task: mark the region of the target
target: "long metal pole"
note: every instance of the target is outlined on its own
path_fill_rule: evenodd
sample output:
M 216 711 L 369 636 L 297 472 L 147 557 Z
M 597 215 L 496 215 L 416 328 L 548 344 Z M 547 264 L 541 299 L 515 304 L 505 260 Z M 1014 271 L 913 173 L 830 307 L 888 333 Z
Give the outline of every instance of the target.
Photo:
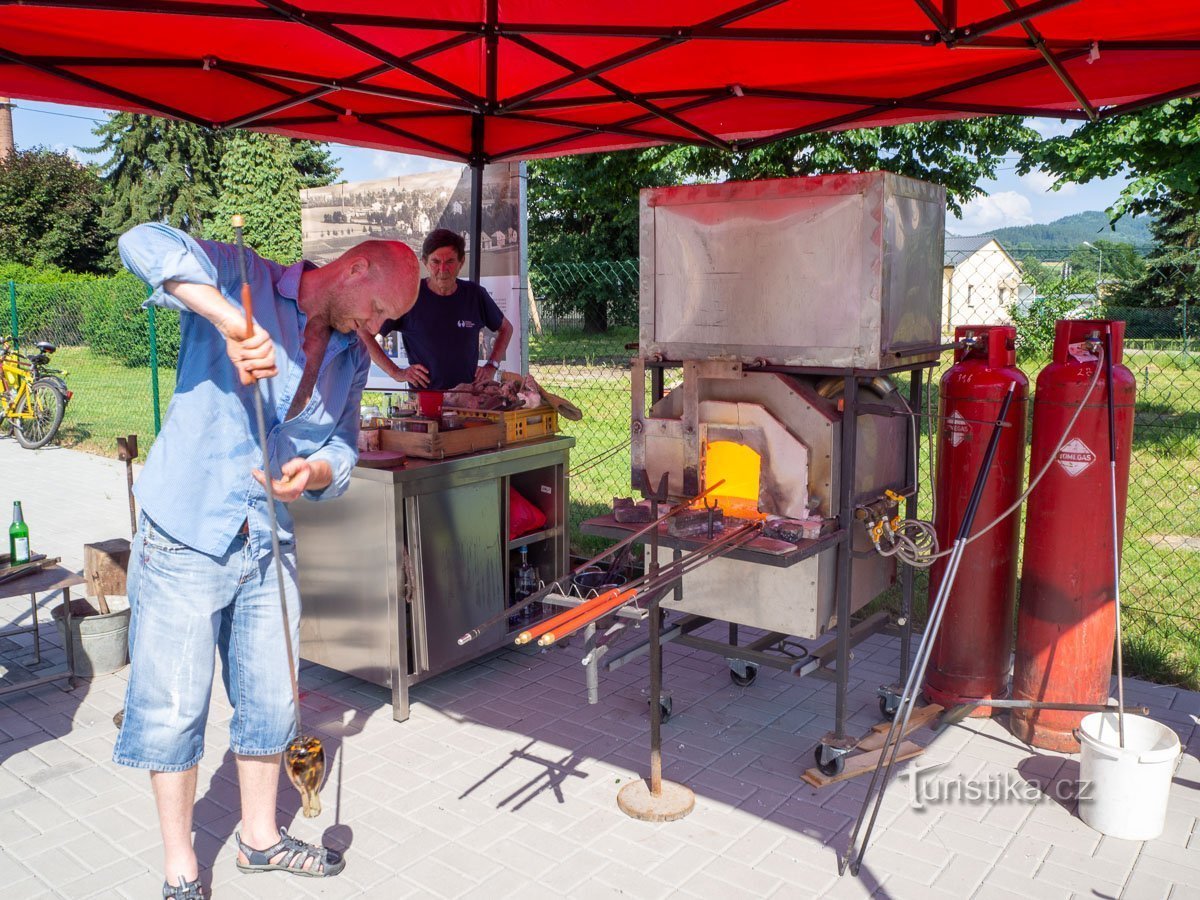
M 856 482 L 857 402 L 858 382 L 854 373 L 844 377 L 843 412 L 841 431 L 839 502 L 839 527 L 843 534 L 837 549 L 837 567 L 836 608 L 837 622 L 836 645 L 836 682 L 834 738 L 837 742 L 844 739 L 849 674 L 851 594 L 854 514 Z
M 17 313 L 17 283 L 10 278 L 8 281 L 8 309 L 12 322 L 12 341 L 15 347 L 18 342 Z M 1187 331 L 1187 326 L 1184 326 L 1184 331 Z
M 1115 650 L 1117 665 L 1118 727 L 1119 744 L 1122 749 L 1125 745 L 1125 712 L 1123 674 L 1123 651 L 1120 588 L 1120 552 L 1116 470 L 1117 466 L 1115 414 L 1113 375 L 1112 330 L 1110 324 L 1105 331 L 1105 369 L 1110 460 L 1110 484 L 1113 587 L 1115 618 Z
M 907 679 L 897 712 L 891 723 L 878 761 L 844 855 L 839 861 L 839 873 L 843 875 L 849 865 L 854 876 L 858 874 L 879 812 L 887 784 L 898 755 L 898 750 L 906 731 L 948 601 L 996 452 L 1002 431 L 1001 425 L 1005 420 L 1012 402 L 1016 383 L 1011 382 L 995 424 L 948 562 L 947 570 L 933 607 L 930 620 L 919 644 L 916 659 Z M 877 784 L 874 807 L 856 859 L 851 863 L 858 834 Z
M 259 438 L 262 452 L 262 462 L 271 534 L 271 543 L 283 623 L 283 632 L 294 705 L 297 738 L 302 734 L 301 711 L 295 660 L 287 608 L 284 575 L 279 542 L 275 502 L 262 396 L 255 379 L 249 378 L 249 387 L 254 398 Z M 238 253 L 239 268 L 242 281 L 241 297 L 246 317 L 247 337 L 253 334 L 254 322 L 252 312 L 252 299 L 245 257 L 242 216 L 234 216 L 233 223 Z
M 708 487 L 701 493 L 674 506 L 660 518 L 654 515 L 652 510 L 651 522 L 611 546 L 566 574 L 519 602 L 503 610 L 461 636 L 456 643 L 461 646 L 478 637 L 489 628 L 505 618 L 568 584 L 575 573 L 596 564 L 633 543 L 650 531 L 656 532 L 661 523 L 687 509 L 694 503 L 726 482 L 723 478 Z

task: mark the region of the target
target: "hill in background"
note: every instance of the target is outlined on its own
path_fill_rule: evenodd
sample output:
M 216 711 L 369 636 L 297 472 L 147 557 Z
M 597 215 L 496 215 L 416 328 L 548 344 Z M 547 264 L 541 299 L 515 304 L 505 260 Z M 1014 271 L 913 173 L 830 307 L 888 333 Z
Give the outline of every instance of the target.
M 1087 211 L 1060 218 L 1050 223 L 1013 226 L 991 230 L 987 233 L 998 240 L 1014 257 L 1020 258 L 1031 253 L 1043 261 L 1063 259 L 1084 241 L 1106 240 L 1131 244 L 1145 254 L 1154 243 L 1146 217 L 1122 217 L 1117 223 L 1115 231 L 1110 227 L 1107 214 L 1100 211 Z

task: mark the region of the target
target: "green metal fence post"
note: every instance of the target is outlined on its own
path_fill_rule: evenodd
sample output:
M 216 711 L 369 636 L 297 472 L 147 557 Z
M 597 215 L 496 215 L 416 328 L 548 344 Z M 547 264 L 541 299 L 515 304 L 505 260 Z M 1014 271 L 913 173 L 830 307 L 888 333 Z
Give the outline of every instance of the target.
M 9 291 L 11 326 L 11 335 L 15 345 L 18 341 L 18 315 L 17 310 L 15 282 L 10 279 L 8 283 Z
M 154 425 L 154 430 L 156 437 L 161 429 L 160 394 L 159 389 L 157 338 L 155 312 L 155 306 L 148 306 L 148 319 L 151 379 Z M 147 295 L 148 297 L 154 292 L 147 286 Z

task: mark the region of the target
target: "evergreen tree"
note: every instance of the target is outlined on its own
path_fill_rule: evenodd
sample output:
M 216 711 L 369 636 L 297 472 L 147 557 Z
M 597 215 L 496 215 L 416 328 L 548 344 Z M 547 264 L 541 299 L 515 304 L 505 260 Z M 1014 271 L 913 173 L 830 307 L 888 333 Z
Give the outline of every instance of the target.
M 1157 204 L 1162 211 L 1150 226 L 1156 242 L 1153 250 L 1145 261 L 1145 270 L 1143 276 L 1125 285 L 1106 299 L 1112 306 L 1143 307 L 1176 307 L 1200 302 L 1200 212 L 1187 205 L 1177 205 L 1167 208 L 1161 198 Z
M 228 225 L 210 221 L 217 212 L 218 199 L 228 187 L 223 172 L 225 154 L 235 144 L 240 155 L 249 152 L 246 143 L 236 144 L 249 131 L 219 132 L 189 123 L 145 115 L 116 112 L 93 130 L 102 142 L 87 152 L 108 152 L 109 158 L 103 167 L 103 176 L 112 194 L 103 222 L 110 233 L 118 234 L 144 221 L 165 222 L 195 235 L 227 233 Z M 289 185 L 289 191 L 329 184 L 340 174 L 325 144 L 285 138 L 272 138 L 277 149 L 254 156 L 255 164 L 273 166 L 273 170 L 254 177 Z M 294 223 L 295 235 L 283 240 L 271 228 L 260 231 L 277 250 L 294 258 L 299 255 L 300 237 L 299 216 L 283 218 Z M 234 181 L 246 182 L 245 172 L 234 176 Z M 261 223 L 273 217 L 265 214 L 256 219 Z M 268 209 L 279 210 L 274 197 Z M 253 210 L 243 209 L 241 214 L 251 217 Z M 236 193 L 238 203 L 248 198 Z
M 105 224 L 112 233 L 120 234 L 137 224 L 148 221 L 164 222 L 198 236 L 218 194 L 218 174 L 224 139 L 217 132 L 191 123 L 133 113 L 115 113 L 92 130 L 102 141 L 86 152 L 111 154 L 101 169 L 112 198 L 104 217 Z
M 206 237 L 229 242 L 235 239 L 230 217 L 238 213 L 245 217 L 245 240 L 263 257 L 290 264 L 301 257 L 300 176 L 294 164 L 295 152 L 289 139 L 280 136 L 241 131 L 230 138 L 223 154 L 221 165 L 221 191 L 205 230 Z

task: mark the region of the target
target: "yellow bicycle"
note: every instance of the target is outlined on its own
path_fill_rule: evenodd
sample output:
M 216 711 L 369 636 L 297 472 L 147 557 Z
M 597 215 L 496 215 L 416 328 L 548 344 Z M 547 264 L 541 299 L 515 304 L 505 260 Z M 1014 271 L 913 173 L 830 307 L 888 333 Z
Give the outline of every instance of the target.
M 13 434 L 22 447 L 33 449 L 43 447 L 55 437 L 61 425 L 67 403 L 71 396 L 64 379 L 65 373 L 45 368 L 56 346 L 48 342 L 37 342 L 38 353 L 28 356 L 19 351 L 10 337 L 5 336 L 0 344 L 0 435 Z

